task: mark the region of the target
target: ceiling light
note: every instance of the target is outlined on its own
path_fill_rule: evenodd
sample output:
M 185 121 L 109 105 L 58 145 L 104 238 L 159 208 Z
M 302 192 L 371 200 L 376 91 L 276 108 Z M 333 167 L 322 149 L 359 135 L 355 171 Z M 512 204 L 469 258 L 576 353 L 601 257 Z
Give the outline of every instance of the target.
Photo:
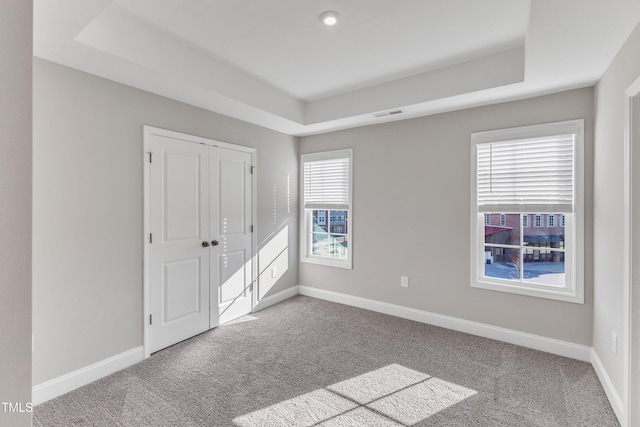
M 325 11 L 320 14 L 320 20 L 324 25 L 329 26 L 333 26 L 337 24 L 339 19 L 340 15 L 337 11 Z

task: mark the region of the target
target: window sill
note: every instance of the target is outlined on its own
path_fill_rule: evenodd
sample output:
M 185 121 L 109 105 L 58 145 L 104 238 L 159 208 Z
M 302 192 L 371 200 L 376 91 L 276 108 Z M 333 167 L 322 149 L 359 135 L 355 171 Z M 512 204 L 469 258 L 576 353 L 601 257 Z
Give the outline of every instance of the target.
M 304 257 L 299 261 L 306 263 L 326 266 L 347 269 L 352 269 L 351 260 L 345 261 L 335 261 L 328 259 L 322 258 L 308 257 Z
M 509 284 L 498 282 L 481 280 L 471 282 L 471 287 L 502 292 L 555 300 L 580 304 L 584 304 L 584 299 L 583 295 L 563 289 L 553 290 L 555 289 L 543 289 L 531 287 L 523 284 Z

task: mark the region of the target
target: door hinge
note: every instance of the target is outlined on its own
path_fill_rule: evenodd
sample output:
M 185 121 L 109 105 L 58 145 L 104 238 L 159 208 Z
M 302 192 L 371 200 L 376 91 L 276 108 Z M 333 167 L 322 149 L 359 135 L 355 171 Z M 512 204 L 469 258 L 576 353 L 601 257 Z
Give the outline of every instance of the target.
M 150 233 L 149 238 L 149 242 L 151 245 L 152 241 L 152 233 Z
M 250 169 L 250 173 L 253 174 L 254 174 L 255 166 L 251 166 Z
M 254 229 L 253 225 L 251 225 L 249 226 L 249 230 L 252 234 L 254 230 Z
M 149 163 L 152 163 L 152 152 L 148 152 L 149 156 Z
M 152 325 L 152 316 L 150 313 L 149 318 L 149 324 Z

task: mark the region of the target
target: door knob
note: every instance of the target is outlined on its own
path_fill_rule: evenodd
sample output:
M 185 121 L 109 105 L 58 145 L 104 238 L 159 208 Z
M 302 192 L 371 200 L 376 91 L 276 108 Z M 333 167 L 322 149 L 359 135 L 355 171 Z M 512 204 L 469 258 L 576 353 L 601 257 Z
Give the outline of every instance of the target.
M 209 243 L 207 241 L 203 241 L 202 243 L 202 247 L 209 247 Z
M 212 240 L 211 245 L 214 246 L 220 245 L 218 244 L 220 243 L 216 240 Z

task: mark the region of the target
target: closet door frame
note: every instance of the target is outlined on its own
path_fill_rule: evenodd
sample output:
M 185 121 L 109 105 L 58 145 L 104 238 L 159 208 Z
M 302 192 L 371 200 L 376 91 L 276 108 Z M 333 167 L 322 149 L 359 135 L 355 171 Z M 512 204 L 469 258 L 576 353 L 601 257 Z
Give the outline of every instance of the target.
M 149 145 L 152 135 L 161 136 L 183 140 L 187 143 L 195 143 L 215 147 L 249 153 L 251 154 L 251 201 L 252 205 L 251 210 L 252 237 L 251 250 L 251 263 L 252 311 L 257 303 L 258 288 L 257 283 L 258 278 L 257 269 L 257 202 L 257 175 L 255 171 L 257 166 L 257 150 L 254 148 L 187 134 L 151 126 L 143 125 L 143 142 L 142 146 L 143 170 L 143 294 L 143 315 L 142 319 L 143 329 L 143 350 L 145 359 L 151 356 L 149 343 L 150 303 L 150 243 L 150 216 L 151 212 L 150 199 L 150 165 L 153 160 Z

